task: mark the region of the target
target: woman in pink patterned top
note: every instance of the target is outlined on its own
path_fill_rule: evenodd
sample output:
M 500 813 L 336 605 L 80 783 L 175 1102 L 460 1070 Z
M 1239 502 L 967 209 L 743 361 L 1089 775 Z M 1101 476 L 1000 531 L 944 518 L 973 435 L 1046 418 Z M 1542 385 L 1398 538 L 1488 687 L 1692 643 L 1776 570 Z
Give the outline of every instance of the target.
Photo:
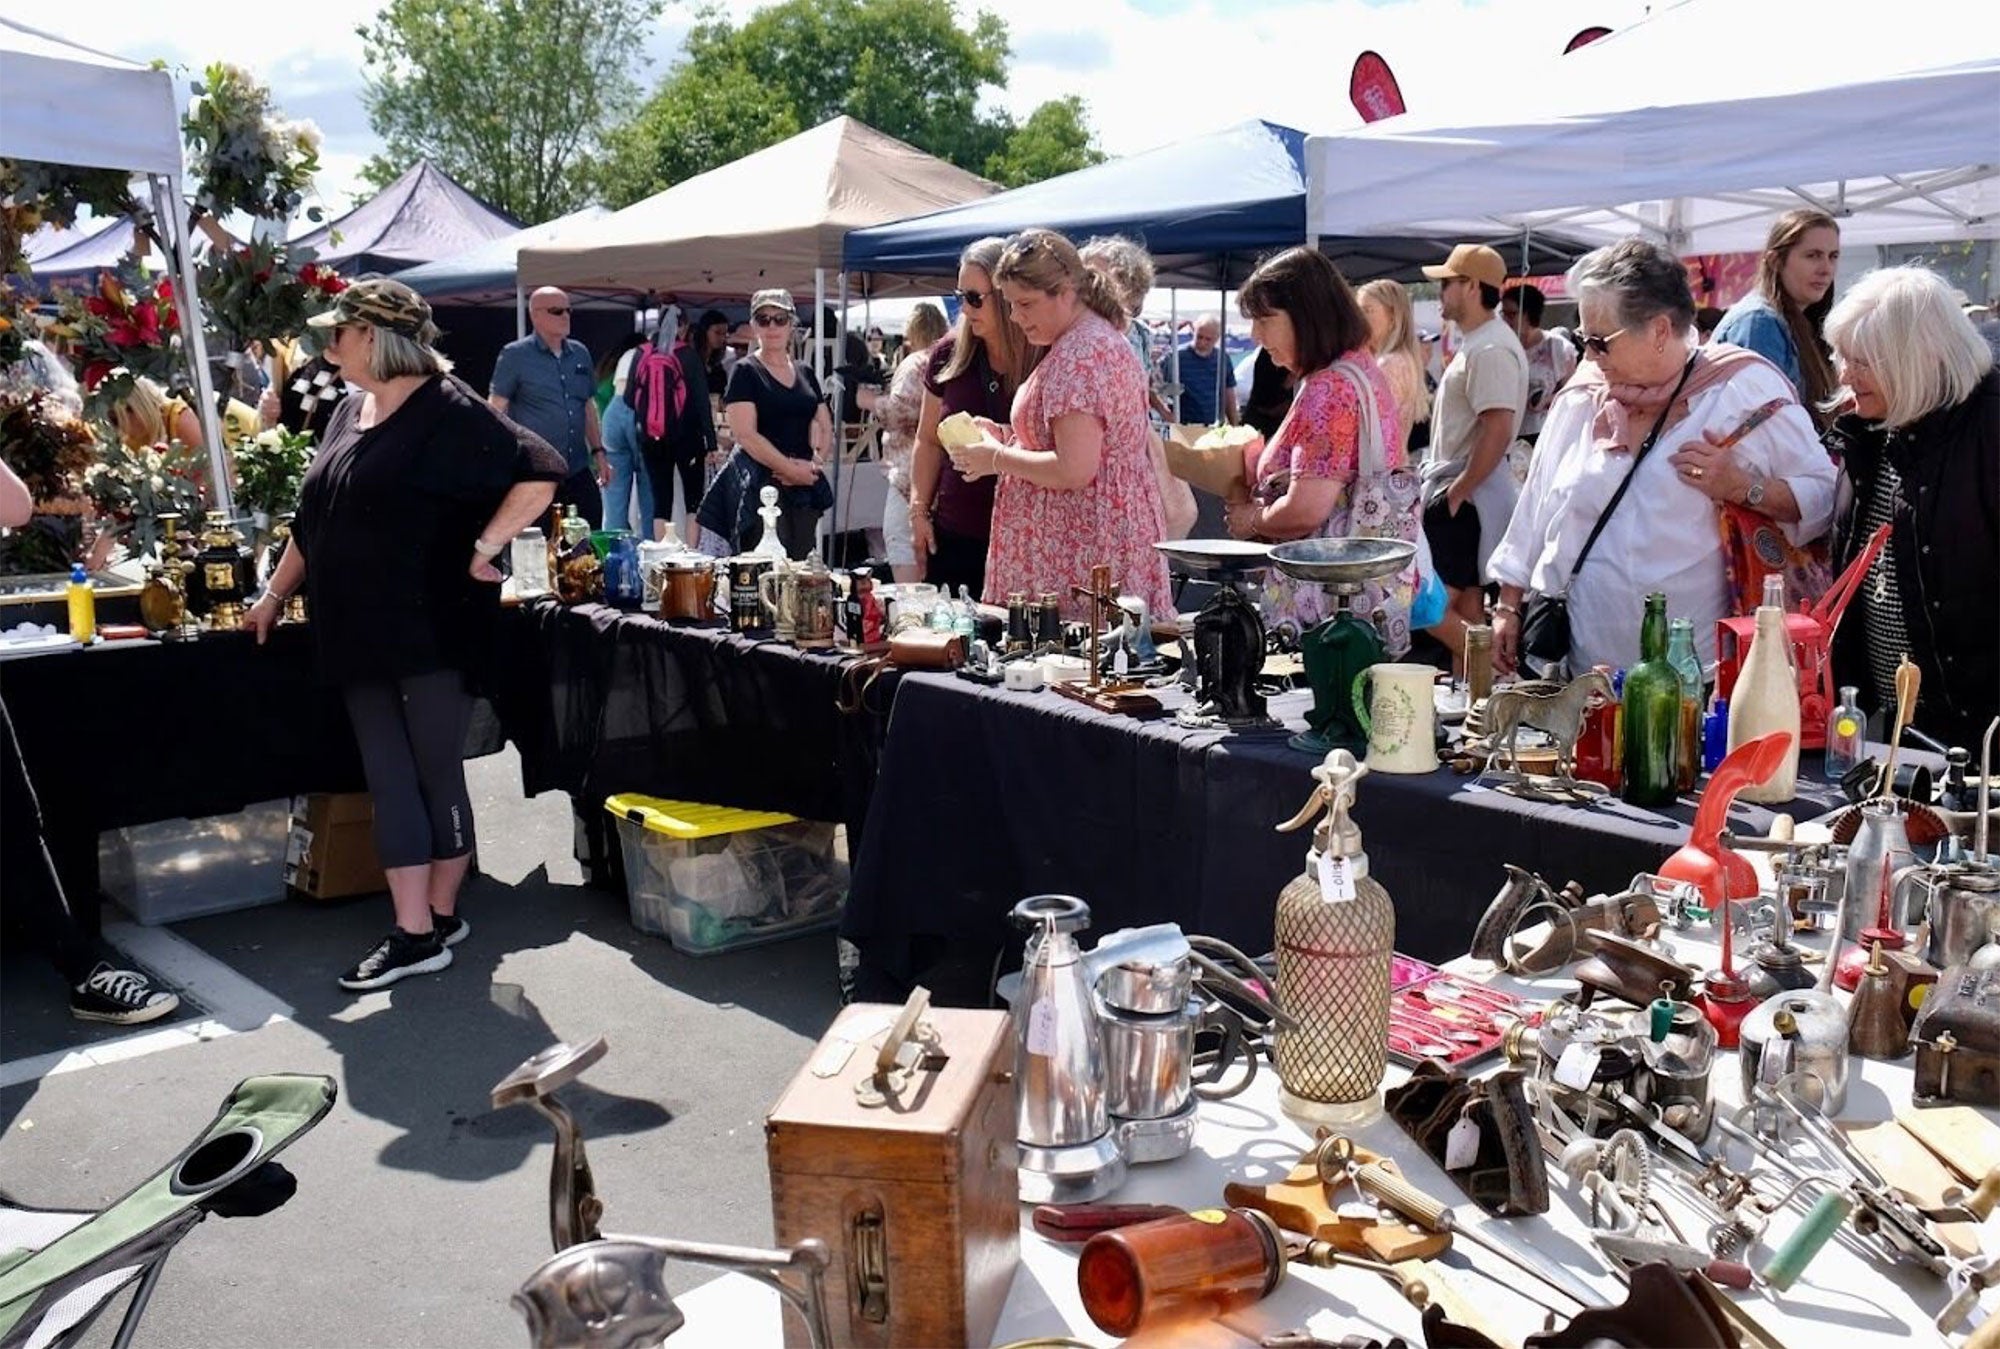
M 1291 411 L 1266 443 L 1253 469 L 1251 499 L 1227 507 L 1231 535 L 1277 542 L 1307 538 L 1364 535 L 1414 539 L 1418 526 L 1416 479 L 1408 473 L 1396 394 L 1370 351 L 1370 328 L 1350 287 L 1334 265 L 1315 249 L 1292 248 L 1264 262 L 1243 286 L 1238 303 L 1252 323 L 1252 335 L 1278 365 L 1299 377 Z M 1263 598 L 1267 623 L 1294 622 L 1303 630 L 1323 620 L 1332 608 L 1322 585 L 1298 582 L 1272 571 Z M 1364 617 L 1385 606 L 1382 622 L 1391 652 L 1407 648 L 1411 574 L 1356 598 L 1355 611 Z
M 1058 594 L 1069 617 L 1085 618 L 1086 605 L 1071 594 L 1071 587 L 1086 585 L 1093 565 L 1109 564 L 1118 593 L 1141 596 L 1155 615 L 1173 612 L 1167 566 L 1153 545 L 1165 536 L 1161 497 L 1148 455 L 1148 388 L 1125 337 L 1123 306 L 1107 280 L 1084 267 L 1073 244 L 1054 231 L 1033 228 L 1011 238 L 994 277 L 1028 342 L 1049 350 L 1014 398 L 1011 444 L 999 426 L 984 421 L 985 439 L 950 452 L 961 474 L 999 475 L 983 599 L 1002 604 L 1010 592 Z

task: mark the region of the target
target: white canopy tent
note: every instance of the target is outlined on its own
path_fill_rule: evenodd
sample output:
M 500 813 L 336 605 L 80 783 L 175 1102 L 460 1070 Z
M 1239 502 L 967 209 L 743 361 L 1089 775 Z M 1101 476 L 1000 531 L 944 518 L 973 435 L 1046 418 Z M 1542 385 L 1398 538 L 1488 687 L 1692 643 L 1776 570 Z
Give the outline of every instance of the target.
M 175 279 L 174 294 L 210 460 L 215 508 L 233 514 L 221 427 L 210 386 L 207 355 L 197 303 L 193 257 L 187 236 L 179 109 L 171 78 L 167 72 L 95 51 L 0 16 L 0 156 L 145 174 L 149 183 L 155 220 Z
M 1460 105 L 1307 139 L 1308 230 L 1316 235 L 1491 234 L 1496 225 L 1604 243 L 1640 232 L 1686 254 L 1759 250 L 1776 215 L 1806 205 L 1838 217 L 1845 246 L 2000 238 L 2000 28 L 1953 0 L 1901 0 L 1888 10 L 1836 7 L 1810 13 L 1768 0 L 1685 0 L 1532 72 L 1508 71 L 1504 103 L 1489 82 L 1469 91 Z

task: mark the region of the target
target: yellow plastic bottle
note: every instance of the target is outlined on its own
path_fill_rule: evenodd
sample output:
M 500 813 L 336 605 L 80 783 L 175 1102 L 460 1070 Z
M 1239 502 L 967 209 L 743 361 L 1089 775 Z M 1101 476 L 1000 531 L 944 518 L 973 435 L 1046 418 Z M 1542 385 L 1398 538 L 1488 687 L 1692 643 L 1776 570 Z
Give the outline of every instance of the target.
M 79 562 L 73 564 L 67 589 L 67 596 L 70 634 L 73 639 L 87 645 L 93 640 L 96 630 L 94 591 L 84 565 Z

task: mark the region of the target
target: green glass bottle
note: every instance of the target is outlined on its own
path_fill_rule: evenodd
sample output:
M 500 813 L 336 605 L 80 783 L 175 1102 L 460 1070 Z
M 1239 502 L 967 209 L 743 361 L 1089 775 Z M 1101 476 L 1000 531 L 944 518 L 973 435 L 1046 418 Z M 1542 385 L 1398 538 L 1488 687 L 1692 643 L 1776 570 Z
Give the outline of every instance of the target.
M 1677 747 L 1677 791 L 1682 794 L 1692 791 L 1699 776 L 1700 760 L 1700 727 L 1704 689 L 1702 669 L 1693 642 L 1693 626 L 1691 618 L 1680 617 L 1670 620 L 1667 659 L 1682 679 L 1682 711 Z
M 1647 806 L 1669 804 L 1676 800 L 1678 773 L 1677 744 L 1680 734 L 1683 695 L 1682 676 L 1667 660 L 1668 632 L 1665 594 L 1649 594 L 1641 631 L 1641 662 L 1626 673 L 1622 704 L 1623 798 L 1630 803 Z

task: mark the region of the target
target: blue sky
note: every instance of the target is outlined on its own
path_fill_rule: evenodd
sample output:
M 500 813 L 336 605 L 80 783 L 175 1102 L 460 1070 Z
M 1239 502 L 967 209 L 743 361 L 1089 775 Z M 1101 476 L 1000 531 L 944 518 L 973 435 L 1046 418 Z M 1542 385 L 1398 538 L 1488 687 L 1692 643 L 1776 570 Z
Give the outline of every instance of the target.
M 1073 93 L 1084 97 L 1102 146 L 1113 154 L 1128 153 L 1255 116 L 1312 130 L 1353 125 L 1358 119 L 1346 100 L 1347 75 L 1356 54 L 1372 47 L 1389 61 L 1413 110 L 1423 107 L 1426 94 L 1472 81 L 1492 84 L 1497 107 L 1507 96 L 1503 71 L 1553 56 L 1577 29 L 1596 22 L 1618 27 L 1644 15 L 1639 0 L 987 0 L 1010 23 L 1013 79 L 994 99 L 1021 114 L 1047 98 Z M 313 119 L 325 135 L 320 196 L 336 213 L 347 208 L 362 164 L 379 148 L 361 103 L 363 43 L 353 30 L 371 19 L 379 0 L 316 0 L 308 6 L 275 6 L 268 0 L 89 0 L 86 7 L 68 11 L 43 1 L 0 0 L 0 14 L 138 60 L 162 59 L 191 73 L 213 59 L 236 60 L 267 80 L 288 116 Z M 640 76 L 648 87 L 670 66 L 693 19 L 693 4 L 674 3 L 642 44 L 653 65 Z M 765 0 L 724 0 L 739 19 Z

